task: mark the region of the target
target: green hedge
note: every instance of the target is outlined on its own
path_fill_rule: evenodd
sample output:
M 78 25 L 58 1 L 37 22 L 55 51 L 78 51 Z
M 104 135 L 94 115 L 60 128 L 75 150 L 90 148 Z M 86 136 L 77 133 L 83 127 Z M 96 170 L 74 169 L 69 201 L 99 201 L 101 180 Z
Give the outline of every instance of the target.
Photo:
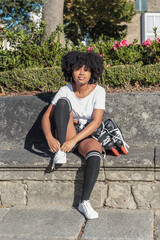
M 103 84 L 108 86 L 109 87 L 121 87 L 126 88 L 128 85 L 133 86 L 137 83 L 141 86 L 147 87 L 150 86 L 155 86 L 159 84 L 160 82 L 160 64 L 143 65 L 137 64 L 135 65 L 123 65 L 110 67 L 106 69 L 103 73 Z
M 18 92 L 27 91 L 36 91 L 34 90 L 41 91 L 50 91 L 57 90 L 62 86 L 66 84 L 60 67 L 54 67 L 50 68 L 40 68 L 32 69 L 34 68 L 22 69 L 14 69 L 9 71 L 1 72 L 0 73 L 0 80 L 1 92 L 3 91 L 7 92 L 12 91 Z
M 62 86 L 66 84 L 60 67 L 55 66 L 51 68 L 21 69 L 14 69 L 10 71 L 0 72 L 0 80 L 1 92 L 5 91 L 6 92 L 13 91 L 17 92 L 26 91 L 42 91 L 46 92 L 50 91 L 57 90 Z M 114 87 L 112 88 L 118 87 L 125 88 L 129 86 L 127 85 L 133 86 L 137 83 L 141 86 L 147 87 L 150 86 L 157 86 L 160 82 L 160 64 L 148 65 L 141 66 L 143 65 L 135 64 L 137 65 L 122 65 L 110 67 L 106 67 L 103 72 L 102 78 L 99 80 L 99 84 L 109 87 Z

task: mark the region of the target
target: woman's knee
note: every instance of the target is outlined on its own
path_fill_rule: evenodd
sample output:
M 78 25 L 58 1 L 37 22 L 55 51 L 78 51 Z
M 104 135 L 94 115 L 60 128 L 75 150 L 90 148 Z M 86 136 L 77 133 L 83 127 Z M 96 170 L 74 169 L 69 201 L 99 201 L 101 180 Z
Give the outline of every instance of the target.
M 84 157 L 85 157 L 88 152 L 93 151 L 97 151 L 101 153 L 102 153 L 102 147 L 100 143 L 96 140 L 91 138 L 92 139 L 87 139 L 81 142 L 78 148 L 79 153 Z
M 65 97 L 60 98 L 57 102 L 56 107 L 57 108 L 64 109 L 68 109 L 70 113 L 72 111 L 72 107 L 69 99 Z

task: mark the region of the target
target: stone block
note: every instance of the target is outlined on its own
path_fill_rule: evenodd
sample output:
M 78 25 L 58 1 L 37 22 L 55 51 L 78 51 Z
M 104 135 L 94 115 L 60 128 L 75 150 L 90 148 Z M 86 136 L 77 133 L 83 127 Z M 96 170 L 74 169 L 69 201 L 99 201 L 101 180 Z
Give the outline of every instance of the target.
M 15 96 L 13 97 L 6 97 L 0 98 L 0 126 L 1 130 L 0 135 L 0 142 L 2 146 L 16 148 L 16 147 L 20 148 L 25 145 L 27 145 L 31 147 L 35 145 L 39 145 L 40 142 L 44 141 L 44 136 L 40 127 L 41 125 L 41 119 L 44 112 L 45 112 L 47 103 L 43 101 L 36 96 Z
M 158 92 L 146 93 L 118 93 L 106 94 L 106 102 L 107 110 L 104 115 L 104 119 L 111 118 L 115 119 L 122 131 L 126 142 L 131 146 L 150 146 L 150 143 L 158 144 L 159 140 L 160 127 L 159 110 L 159 94 Z M 41 144 L 47 146 L 41 126 L 41 119 L 51 99 L 54 95 L 54 93 L 50 94 L 41 94 L 41 96 L 25 96 L 3 97 L 0 98 L 0 126 L 1 130 L 0 135 L 0 145 L 5 147 L 20 148 L 26 147 L 30 149 L 34 148 L 39 149 Z
M 157 145 L 155 151 L 155 179 L 159 181 L 160 181 L 160 145 Z
M 151 12 L 160 12 L 160 9 L 159 0 L 148 0 L 148 11 Z
M 160 210 L 156 211 L 155 212 L 155 233 L 154 231 L 155 238 L 156 240 L 160 240 Z
M 130 184 L 126 183 L 122 183 L 114 182 L 112 183 L 108 183 L 108 195 L 105 202 L 105 206 L 109 208 L 115 208 L 132 209 L 136 209 L 136 207 L 137 207 L 135 202 L 131 191 L 131 187 Z
M 89 240 L 144 240 L 153 240 L 153 226 L 154 216 L 152 211 L 150 210 L 132 210 L 106 209 L 102 209 L 98 211 L 99 213 L 99 218 L 94 221 L 87 221 L 85 228 L 82 235 L 82 239 Z
M 46 208 L 44 207 L 39 209 L 37 208 L 12 208 L 9 213 L 5 218 L 3 222 L 0 223 L 0 239 L 7 240 L 33 240 L 37 239 L 42 240 L 63 240 L 68 240 L 68 239 L 72 240 L 77 239 L 84 221 L 84 217 L 75 209 L 69 209 L 63 208 L 59 209 L 55 208 Z
M 97 181 L 93 189 L 93 191 L 91 195 L 90 200 L 92 204 L 93 207 L 98 207 L 98 208 L 103 206 L 106 198 L 107 196 L 107 191 L 106 184 L 103 182 L 99 182 Z
M 108 181 L 142 181 L 153 181 L 155 176 L 154 169 L 145 169 L 147 170 L 140 168 L 105 168 L 105 179 Z
M 74 183 L 72 182 L 60 182 L 62 181 L 53 182 L 48 181 L 44 182 L 38 181 L 34 182 L 32 181 L 27 183 L 28 187 L 28 206 L 43 206 L 41 205 L 50 206 L 58 206 L 56 207 L 63 206 L 72 206 L 74 201 L 75 187 Z
M 130 149 L 134 146 L 139 147 L 150 146 L 154 146 L 159 143 L 160 125 L 160 117 L 159 119 L 160 111 L 160 101 L 158 101 L 159 97 L 159 92 L 155 92 L 149 93 L 142 92 L 140 93 L 106 93 L 106 101 L 107 111 L 105 111 L 104 119 L 111 118 L 115 119 L 118 125 L 121 129 L 125 140 L 129 145 Z
M 49 206 L 58 206 L 56 207 L 62 206 L 69 207 L 73 206 L 77 206 L 81 198 L 82 192 L 83 182 L 77 181 L 72 181 L 68 182 L 64 181 L 53 181 L 55 182 L 48 181 L 42 182 L 40 181 L 36 182 L 31 181 L 26 183 L 28 187 L 27 194 L 28 192 L 27 197 L 28 200 L 27 205 L 30 206 L 43 206 L 41 205 Z M 100 207 L 103 205 L 104 200 L 106 196 L 106 191 L 104 187 L 104 183 L 102 182 L 97 182 L 93 190 L 91 197 L 91 201 L 93 202 L 93 206 Z
M 10 182 L 6 181 L 8 182 L 0 182 L 0 195 L 2 206 L 25 206 L 26 204 L 26 192 L 24 184 L 23 184 L 20 182 Z
M 0 208 L 0 220 L 1 222 L 8 213 L 10 209 L 11 208 Z
M 151 148 L 146 147 L 142 148 L 139 147 L 135 148 L 131 146 L 130 145 L 129 152 L 127 155 L 121 154 L 117 157 L 116 157 L 112 155 L 107 155 L 105 159 L 104 160 L 104 166 L 105 168 L 109 167 L 114 168 L 125 168 L 127 171 L 127 168 L 133 168 L 154 169 L 154 148 L 149 147 Z
M 2 159 L 3 155 L 9 150 L 5 150 L 1 149 L 0 152 L 0 159 Z
M 0 167 L 4 168 L 4 167 L 8 168 L 7 167 L 11 168 L 12 167 L 30 167 L 35 168 L 46 168 L 49 164 L 50 159 L 48 154 L 38 151 L 36 153 L 33 151 L 31 152 L 25 149 L 13 149 L 11 150 L 6 152 L 0 160 Z
M 152 182 L 148 183 L 144 182 L 137 182 L 132 185 L 132 190 L 134 197 L 136 203 L 138 208 L 145 208 L 160 209 L 160 183 L 158 182 Z

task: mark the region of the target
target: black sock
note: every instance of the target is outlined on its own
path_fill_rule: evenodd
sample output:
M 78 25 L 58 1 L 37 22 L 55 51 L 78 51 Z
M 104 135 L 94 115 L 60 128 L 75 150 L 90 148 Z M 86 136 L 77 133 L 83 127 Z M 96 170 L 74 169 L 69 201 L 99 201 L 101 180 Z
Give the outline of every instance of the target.
M 91 151 L 87 153 L 86 158 L 87 163 L 86 166 L 85 170 L 84 177 L 83 191 L 81 201 L 85 200 L 89 200 L 90 196 L 97 179 L 99 172 L 100 166 L 100 162 L 101 156 L 100 152 L 96 151 Z
M 60 98 L 57 102 L 56 106 L 54 110 L 53 120 L 54 122 L 54 126 L 56 130 L 57 136 L 57 138 L 61 145 L 66 141 L 66 136 L 67 128 L 70 116 L 71 109 L 71 105 L 69 100 L 66 98 Z

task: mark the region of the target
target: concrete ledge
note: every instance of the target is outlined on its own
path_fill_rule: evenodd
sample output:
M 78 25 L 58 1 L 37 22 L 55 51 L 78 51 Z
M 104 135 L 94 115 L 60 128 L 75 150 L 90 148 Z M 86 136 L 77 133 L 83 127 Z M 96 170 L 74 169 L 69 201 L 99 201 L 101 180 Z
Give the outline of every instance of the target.
M 106 95 L 106 111 L 104 115 L 104 119 L 113 118 L 119 125 L 129 145 L 138 147 L 149 146 L 155 146 L 160 143 L 159 135 L 160 137 L 160 93 L 157 92 L 153 93 L 115 93 Z M 36 96 L 1 97 L 0 98 L 0 141 L 1 149 L 16 148 L 24 148 L 24 146 L 28 148 L 46 146 L 46 142 L 41 128 L 41 119 L 47 107 L 54 95 L 53 93 L 49 94 L 43 94 L 43 93 Z

